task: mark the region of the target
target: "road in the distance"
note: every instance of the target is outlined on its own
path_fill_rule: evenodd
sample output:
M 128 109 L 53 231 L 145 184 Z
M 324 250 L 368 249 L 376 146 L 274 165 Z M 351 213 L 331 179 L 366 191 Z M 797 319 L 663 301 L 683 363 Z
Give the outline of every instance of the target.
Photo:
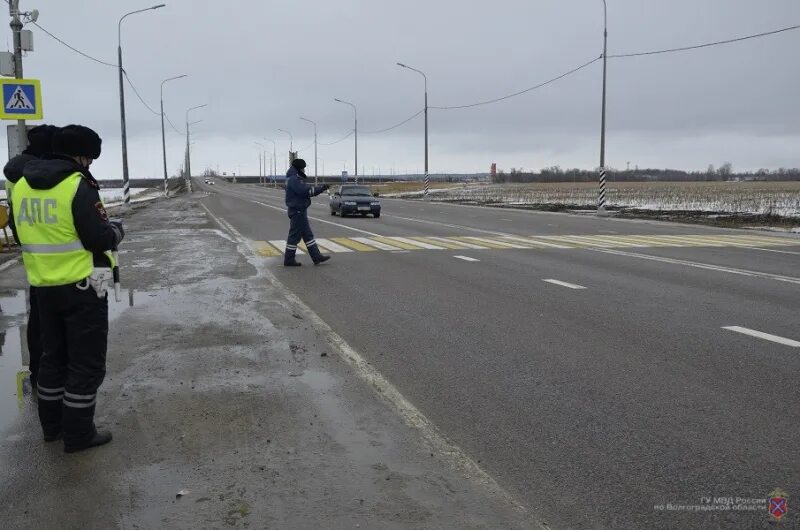
M 381 219 L 330 217 L 326 198 L 319 197 L 310 211 L 316 238 L 425 237 L 579 236 L 593 237 L 590 248 L 456 249 L 393 252 L 381 251 L 337 253 L 325 266 L 300 268 L 283 270 L 277 257 L 269 261 L 278 277 L 368 360 L 447 435 L 552 528 L 703 528 L 760 526 L 768 521 L 766 512 L 659 512 L 654 506 L 668 503 L 698 505 L 702 497 L 766 498 L 775 488 L 800 492 L 800 394 L 797 383 L 800 370 L 800 239 L 782 236 L 796 245 L 762 246 L 768 235 L 747 232 L 753 246 L 603 247 L 604 237 L 639 236 L 722 238 L 742 231 L 531 212 L 509 211 L 386 199 Z M 202 203 L 250 240 L 284 240 L 288 224 L 280 191 L 218 183 Z

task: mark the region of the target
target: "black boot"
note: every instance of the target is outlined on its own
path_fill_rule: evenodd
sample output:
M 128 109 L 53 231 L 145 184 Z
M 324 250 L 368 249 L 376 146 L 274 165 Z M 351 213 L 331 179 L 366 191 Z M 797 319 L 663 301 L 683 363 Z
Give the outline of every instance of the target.
M 295 256 L 297 251 L 293 249 L 286 249 L 284 256 L 284 266 L 289 267 L 296 267 L 301 266 L 301 263 L 297 262 Z
M 112 435 L 110 431 L 97 431 L 92 439 L 86 444 L 78 446 L 67 446 L 66 444 L 64 449 L 65 453 L 74 453 L 109 443 L 112 439 Z
M 331 257 L 327 255 L 320 255 L 314 262 L 315 265 L 318 265 L 327 261 L 331 259 Z

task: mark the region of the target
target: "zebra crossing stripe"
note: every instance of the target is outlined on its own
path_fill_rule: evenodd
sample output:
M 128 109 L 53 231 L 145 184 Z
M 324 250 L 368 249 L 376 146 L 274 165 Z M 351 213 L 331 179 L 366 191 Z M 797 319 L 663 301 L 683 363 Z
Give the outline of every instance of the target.
M 497 240 L 486 238 L 468 236 L 469 240 L 488 245 L 491 244 L 497 245 L 501 245 L 500 249 L 501 248 L 522 249 L 527 249 L 532 247 L 530 245 L 524 246 L 516 243 L 506 242 L 502 242 Z
M 424 243 L 432 244 L 445 247 L 447 249 L 452 249 L 461 250 L 469 248 L 463 244 L 459 242 L 451 241 L 445 239 L 439 240 L 434 240 L 430 238 L 424 237 L 414 237 L 410 239 Z
M 281 256 L 285 251 L 286 245 L 286 241 L 282 240 L 272 240 L 268 242 L 279 250 Z M 298 247 L 296 251 L 297 254 L 306 254 L 302 249 Z
M 529 242 L 533 244 L 542 246 L 546 247 L 562 249 L 570 249 L 575 247 L 569 246 L 543 241 L 533 236 L 528 237 L 516 236 L 506 236 L 507 239 L 511 239 L 518 240 L 524 242 Z
M 263 241 L 254 241 L 250 244 L 256 254 L 263 256 L 270 257 L 275 257 L 283 255 L 273 247 Z
M 460 241 L 465 241 L 471 243 L 478 244 L 484 247 L 491 249 L 505 249 L 512 248 L 508 244 L 495 242 L 494 240 L 487 239 L 483 239 L 475 238 L 467 236 L 459 236 L 452 238 Z
M 597 235 L 592 237 L 601 241 L 602 242 L 608 242 L 616 246 L 625 248 L 653 246 L 635 242 L 625 241 L 618 237 L 614 236 Z
M 482 246 L 468 242 L 462 241 L 457 241 L 453 238 L 435 237 L 432 236 L 425 239 L 432 241 L 435 244 L 439 243 L 444 244 L 456 244 L 461 245 L 463 249 L 485 250 L 489 247 L 485 246 Z
M 431 250 L 441 250 L 445 249 L 445 247 L 422 242 L 407 238 L 393 236 L 388 239 L 411 245 L 415 245 L 421 248 Z
M 353 250 L 340 245 L 328 239 L 320 238 L 316 239 L 318 246 L 319 246 L 329 252 L 340 253 L 353 252 Z
M 370 238 L 373 240 L 397 247 L 399 247 L 403 250 L 419 250 L 423 247 L 417 245 L 411 244 L 396 240 L 392 238 L 381 236 Z
M 352 249 L 356 251 L 367 252 L 374 251 L 378 250 L 376 248 L 369 246 L 349 238 L 332 238 L 333 241 L 341 245 Z
M 594 241 L 590 238 L 586 238 L 581 236 L 547 236 L 547 239 L 552 239 L 556 241 L 560 241 L 569 243 L 579 248 L 584 247 L 613 248 L 612 244 Z
M 353 240 L 357 241 L 366 245 L 372 246 L 380 250 L 389 251 L 397 251 L 402 250 L 399 246 L 392 246 L 387 244 L 370 238 L 362 237 L 354 237 Z

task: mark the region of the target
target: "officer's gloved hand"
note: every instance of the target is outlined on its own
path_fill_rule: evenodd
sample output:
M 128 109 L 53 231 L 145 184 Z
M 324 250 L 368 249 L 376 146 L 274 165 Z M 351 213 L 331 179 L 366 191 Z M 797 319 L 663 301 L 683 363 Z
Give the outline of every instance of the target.
M 124 238 L 125 234 L 122 221 L 117 219 L 109 220 L 109 222 L 115 234 L 115 246 L 119 245 L 119 244 Z

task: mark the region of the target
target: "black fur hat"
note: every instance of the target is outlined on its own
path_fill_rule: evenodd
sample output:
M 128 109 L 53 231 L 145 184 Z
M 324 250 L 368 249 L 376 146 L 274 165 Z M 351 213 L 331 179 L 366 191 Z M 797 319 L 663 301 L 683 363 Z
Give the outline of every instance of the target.
M 79 125 L 68 125 L 57 131 L 53 140 L 53 152 L 57 154 L 72 156 L 83 156 L 95 159 L 100 157 L 102 140 L 95 131 L 87 127 Z
M 305 161 L 305 160 L 298 158 L 293 161 L 292 164 L 293 167 L 301 171 L 305 169 L 307 165 Z
M 59 127 L 51 125 L 39 125 L 29 130 L 27 134 L 28 146 L 25 150 L 28 153 L 38 157 L 52 153 L 53 149 L 53 140 L 54 136 L 59 129 Z

